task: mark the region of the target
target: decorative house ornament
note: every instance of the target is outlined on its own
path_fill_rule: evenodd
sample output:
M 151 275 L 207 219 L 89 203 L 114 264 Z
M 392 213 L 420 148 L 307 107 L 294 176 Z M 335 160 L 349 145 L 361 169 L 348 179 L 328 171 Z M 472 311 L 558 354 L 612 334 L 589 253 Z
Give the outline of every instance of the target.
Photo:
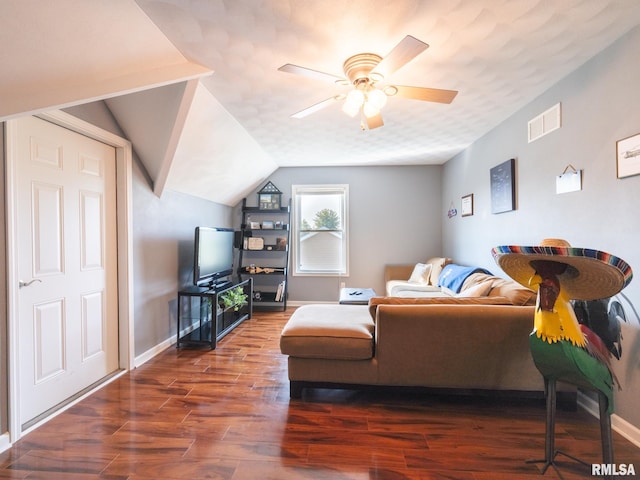
M 261 190 L 257 192 L 258 196 L 258 205 L 260 210 L 279 210 L 281 207 L 281 197 L 282 193 L 270 180 Z

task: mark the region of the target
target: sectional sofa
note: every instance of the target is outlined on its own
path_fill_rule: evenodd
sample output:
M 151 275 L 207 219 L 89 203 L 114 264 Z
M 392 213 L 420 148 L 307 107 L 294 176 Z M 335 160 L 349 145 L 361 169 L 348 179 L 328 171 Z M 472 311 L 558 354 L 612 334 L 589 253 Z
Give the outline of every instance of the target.
M 299 398 L 305 388 L 362 388 L 370 386 L 399 387 L 417 387 L 449 392 L 513 394 L 544 397 L 544 383 L 530 356 L 528 340 L 533 324 L 535 293 L 512 281 L 471 269 L 456 293 L 434 285 L 420 294 L 375 297 L 366 305 L 317 304 L 298 307 L 282 331 L 280 342 L 281 352 L 287 356 L 291 398 Z M 387 281 L 408 281 L 417 266 L 389 266 L 386 270 Z M 559 389 L 559 400 L 574 406 L 576 395 L 575 387 L 564 386 Z M 440 269 L 436 276 L 441 276 L 449 259 L 436 259 Z M 423 285 L 432 281 L 431 272 Z

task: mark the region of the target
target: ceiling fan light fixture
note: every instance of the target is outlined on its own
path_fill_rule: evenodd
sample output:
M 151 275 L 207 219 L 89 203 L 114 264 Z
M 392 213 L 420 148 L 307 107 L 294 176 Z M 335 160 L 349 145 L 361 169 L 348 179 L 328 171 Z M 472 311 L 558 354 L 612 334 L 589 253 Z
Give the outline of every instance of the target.
M 387 101 L 387 95 L 382 91 L 378 89 L 373 89 L 367 93 L 367 104 L 371 104 L 379 110 L 383 108 Z
M 342 109 L 348 116 L 354 117 L 360 110 L 365 100 L 365 96 L 363 92 L 359 90 L 355 89 L 350 91 L 347 95 L 344 103 Z
M 346 103 L 353 105 L 361 106 L 362 104 L 365 100 L 365 95 L 362 91 L 357 89 L 353 89 L 347 94 L 345 102 Z
M 377 106 L 370 102 L 366 102 L 363 107 L 363 112 L 365 116 L 365 117 L 370 118 L 375 116 L 379 114 L 381 109 L 377 107 Z
M 342 111 L 351 117 L 355 117 L 358 113 L 359 112 L 361 107 L 359 106 L 351 105 L 346 102 L 343 104 Z

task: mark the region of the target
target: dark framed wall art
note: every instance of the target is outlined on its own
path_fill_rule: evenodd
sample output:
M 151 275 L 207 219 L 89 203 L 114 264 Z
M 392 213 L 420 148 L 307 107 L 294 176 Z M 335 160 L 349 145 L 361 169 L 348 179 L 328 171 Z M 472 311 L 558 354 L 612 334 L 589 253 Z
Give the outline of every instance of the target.
M 496 214 L 515 210 L 515 159 L 510 159 L 490 169 L 491 201 L 492 213 Z

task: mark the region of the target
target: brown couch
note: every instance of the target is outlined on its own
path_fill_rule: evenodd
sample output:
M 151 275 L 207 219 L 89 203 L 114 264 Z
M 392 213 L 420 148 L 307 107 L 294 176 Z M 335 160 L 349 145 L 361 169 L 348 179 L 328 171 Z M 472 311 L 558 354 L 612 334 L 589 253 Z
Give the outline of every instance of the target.
M 296 310 L 283 329 L 280 344 L 282 353 L 287 355 L 291 398 L 301 397 L 304 387 L 358 388 L 366 386 L 422 387 L 438 390 L 454 390 L 465 393 L 494 392 L 523 394 L 542 397 L 544 393 L 543 381 L 530 356 L 528 338 L 533 326 L 534 294 L 513 282 L 478 273 L 467 287 L 471 289 L 476 282 L 496 282 L 487 295 L 480 297 L 416 298 L 374 297 L 367 306 L 324 304 L 302 306 Z M 575 388 L 566 385 L 559 394 L 563 402 L 575 403 Z

